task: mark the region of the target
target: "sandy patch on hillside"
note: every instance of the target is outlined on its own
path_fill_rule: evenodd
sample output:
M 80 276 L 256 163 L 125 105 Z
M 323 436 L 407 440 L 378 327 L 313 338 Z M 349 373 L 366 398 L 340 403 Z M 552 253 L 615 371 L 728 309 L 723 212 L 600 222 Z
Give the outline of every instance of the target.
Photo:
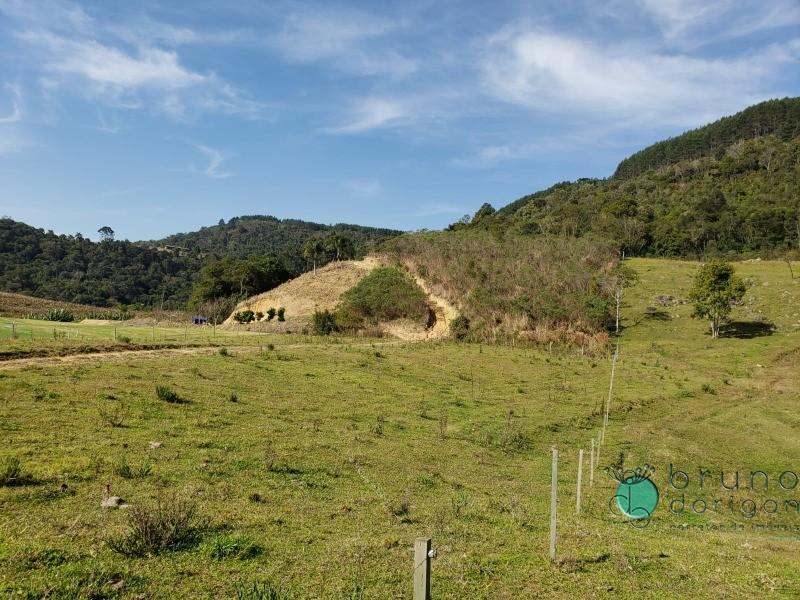
M 317 311 L 334 309 L 339 302 L 341 295 L 356 284 L 373 269 L 381 265 L 380 259 L 368 257 L 360 261 L 342 261 L 338 263 L 331 263 L 314 271 L 305 273 L 271 290 L 247 299 L 236 306 L 234 312 L 248 309 L 265 314 L 270 307 L 274 308 L 285 307 L 287 319 L 309 318 Z M 231 316 L 224 323 L 235 324 Z
M 236 306 L 234 312 L 248 309 L 265 314 L 269 308 L 285 307 L 287 321 L 291 322 L 291 329 L 296 330 L 299 323 L 305 323 L 317 311 L 335 309 L 344 293 L 355 285 L 372 270 L 389 263 L 380 257 L 371 256 L 359 261 L 345 261 L 329 264 L 312 272 L 308 272 L 269 291 L 250 298 Z M 427 328 L 404 320 L 381 324 L 382 330 L 392 336 L 405 341 L 419 341 L 445 338 L 450 335 L 450 322 L 458 316 L 458 310 L 444 298 L 432 293 L 424 279 L 412 273 L 413 278 L 427 295 L 429 309 L 433 315 L 433 325 Z M 237 325 L 231 315 L 224 323 L 238 327 L 251 327 L 255 330 L 270 330 L 271 323 L 262 322 L 250 325 Z

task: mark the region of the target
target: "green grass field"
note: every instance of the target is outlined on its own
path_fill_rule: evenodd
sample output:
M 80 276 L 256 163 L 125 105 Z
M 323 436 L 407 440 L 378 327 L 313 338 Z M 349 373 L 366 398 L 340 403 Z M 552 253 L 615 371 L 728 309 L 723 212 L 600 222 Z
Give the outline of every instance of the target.
M 705 323 L 690 318 L 690 305 L 654 306 L 655 294 L 686 298 L 697 263 L 633 259 L 642 280 L 624 295 L 620 353 L 601 467 L 620 460 L 626 468 L 652 463 L 662 500 L 649 526 L 640 530 L 608 511 L 616 484 L 598 468 L 593 487 L 588 488 L 588 448 L 600 430 L 611 369 L 610 357 L 589 357 L 559 349 L 443 343 L 392 344 L 346 339 L 323 342 L 298 336 L 261 335 L 222 354 L 135 356 L 59 365 L 0 363 L 0 459 L 20 459 L 20 485 L 0 486 L 0 590 L 13 598 L 236 598 L 237 586 L 269 585 L 282 593 L 242 596 L 271 598 L 402 599 L 411 598 L 413 539 L 430 535 L 439 553 L 432 566 L 434 598 L 724 598 L 797 597 L 800 593 L 800 513 L 782 510 L 776 514 L 670 514 L 667 502 L 680 493 L 669 488 L 667 474 L 670 463 L 696 477 L 699 467 L 719 472 L 764 470 L 772 477 L 769 491 L 719 493 L 718 483 L 700 491 L 693 480 L 687 496 L 736 500 L 800 499 L 800 488 L 787 492 L 774 484 L 779 472 L 800 472 L 800 376 L 800 279 L 792 280 L 785 262 L 738 262 L 737 271 L 752 283 L 745 303 L 734 310 L 735 327 L 719 340 L 711 340 Z M 166 503 L 194 501 L 202 524 L 179 551 L 129 558 L 108 544 L 126 533 L 131 509 L 101 509 L 104 485 L 136 508 L 159 498 Z M 560 451 L 559 560 L 552 564 L 547 556 L 551 446 Z M 583 512 L 575 515 L 575 485 L 578 448 L 587 450 Z M 185 401 L 171 404 L 156 397 L 156 385 L 168 386 Z M 262 341 L 275 349 L 258 351 Z

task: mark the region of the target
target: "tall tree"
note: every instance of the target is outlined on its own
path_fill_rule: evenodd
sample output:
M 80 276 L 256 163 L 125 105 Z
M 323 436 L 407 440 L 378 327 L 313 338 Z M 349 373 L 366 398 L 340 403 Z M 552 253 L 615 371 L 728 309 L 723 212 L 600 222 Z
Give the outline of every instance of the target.
M 111 227 L 107 226 L 104 226 L 97 230 L 100 235 L 102 241 L 113 241 L 115 237 L 115 233 Z
M 316 272 L 317 262 L 324 251 L 324 244 L 320 238 L 312 238 L 307 240 L 303 247 L 303 255 L 305 259 L 312 262 L 314 274 Z

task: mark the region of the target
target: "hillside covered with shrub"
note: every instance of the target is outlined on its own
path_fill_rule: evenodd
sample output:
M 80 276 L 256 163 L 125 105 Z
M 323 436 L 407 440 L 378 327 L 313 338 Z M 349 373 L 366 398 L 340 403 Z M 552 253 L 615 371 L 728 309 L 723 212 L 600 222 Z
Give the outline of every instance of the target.
M 457 325 L 469 331 L 457 332 L 475 339 L 494 339 L 522 334 L 549 339 L 566 337 L 570 342 L 576 333 L 598 334 L 611 323 L 614 291 L 619 283 L 618 254 L 610 243 L 593 241 L 589 238 L 575 239 L 546 236 L 495 235 L 479 229 L 447 232 L 409 234 L 389 240 L 381 248 L 389 257 L 423 278 L 432 291 L 458 307 L 462 317 Z
M 776 254 L 800 248 L 800 105 L 798 98 L 763 103 L 710 125 L 654 145 L 623 161 L 612 178 L 603 180 L 581 179 L 572 183 L 565 182 L 523 198 L 495 212 L 483 208 L 470 223 L 456 226 L 511 231 L 527 235 L 593 236 L 607 239 L 628 254 L 695 257 L 714 255 Z

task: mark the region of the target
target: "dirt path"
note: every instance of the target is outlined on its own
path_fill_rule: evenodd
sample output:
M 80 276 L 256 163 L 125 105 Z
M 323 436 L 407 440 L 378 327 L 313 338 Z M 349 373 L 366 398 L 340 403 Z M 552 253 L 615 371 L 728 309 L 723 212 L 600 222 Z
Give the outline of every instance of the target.
M 45 367 L 86 364 L 95 363 L 99 361 L 106 362 L 146 359 L 155 359 L 173 356 L 212 355 L 219 353 L 220 347 L 216 346 L 200 347 L 171 348 L 148 350 L 139 350 L 81 353 L 58 356 L 36 357 L 13 359 L 0 362 L 0 371 L 19 369 L 30 367 Z M 386 346 L 400 344 L 402 340 L 373 340 L 362 342 L 350 343 L 349 346 Z M 232 353 L 256 353 L 261 351 L 259 346 L 247 345 L 249 346 L 225 346 Z M 303 343 L 296 343 L 276 346 L 277 351 L 306 347 L 321 346 L 325 344 Z
M 0 370 L 18 369 L 30 366 L 54 366 L 90 363 L 100 361 L 113 361 L 144 358 L 158 358 L 170 356 L 197 355 L 209 355 L 219 352 L 219 347 L 209 347 L 166 348 L 147 350 L 130 350 L 103 352 L 80 353 L 55 356 L 35 357 L 11 359 L 0 362 Z M 258 350 L 252 346 L 236 347 L 235 350 Z
M 412 275 L 419 286 L 426 294 L 431 308 L 434 312 L 436 320 L 433 326 L 426 330 L 426 335 L 425 339 L 431 340 L 436 339 L 442 339 L 449 336 L 451 322 L 457 317 L 459 313 L 456 307 L 440 296 L 433 294 L 425 280 L 415 274 Z

